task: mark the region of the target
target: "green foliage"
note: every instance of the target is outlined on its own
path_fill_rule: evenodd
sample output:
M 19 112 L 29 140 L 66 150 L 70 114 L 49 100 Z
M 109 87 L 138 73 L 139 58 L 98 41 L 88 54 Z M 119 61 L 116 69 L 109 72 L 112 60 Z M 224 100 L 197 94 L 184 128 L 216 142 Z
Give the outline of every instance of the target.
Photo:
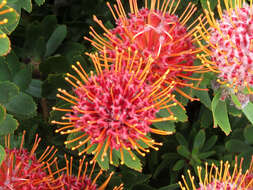
M 220 101 L 221 93 L 222 92 L 218 92 L 214 97 L 212 103 L 212 109 L 214 121 L 214 126 L 220 125 L 219 126 L 225 133 L 227 135 L 231 132 L 231 128 L 228 117 L 227 108 L 226 102 L 225 102 L 221 100 Z

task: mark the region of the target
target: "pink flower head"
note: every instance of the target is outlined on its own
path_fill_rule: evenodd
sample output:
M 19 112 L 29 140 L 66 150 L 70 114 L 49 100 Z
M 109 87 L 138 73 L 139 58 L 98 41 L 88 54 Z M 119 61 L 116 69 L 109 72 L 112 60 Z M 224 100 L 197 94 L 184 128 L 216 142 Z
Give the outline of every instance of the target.
M 222 12 L 220 3 L 218 3 L 218 12 L 220 16 L 220 20 L 215 20 L 213 17 L 213 13 L 209 7 L 209 11 L 205 10 L 208 22 L 210 26 L 209 31 L 203 28 L 199 32 L 208 43 L 210 47 L 209 50 L 201 45 L 205 54 L 199 55 L 200 59 L 213 71 L 218 73 L 218 82 L 223 85 L 224 84 L 229 88 L 233 89 L 233 93 L 241 92 L 243 93 L 247 89 L 249 93 L 253 93 L 251 89 L 250 89 L 253 85 L 253 16 L 252 18 L 253 8 L 252 6 L 245 3 L 241 4 L 237 3 L 242 1 L 236 1 L 234 6 L 229 3 L 231 1 L 225 0 L 226 10 Z M 208 58 L 210 55 L 211 59 Z
M 27 190 L 46 190 L 51 189 L 50 184 L 52 180 L 46 169 L 46 163 L 50 163 L 53 157 L 57 150 L 53 151 L 54 147 L 48 147 L 39 159 L 36 158 L 35 152 L 40 140 L 37 135 L 31 152 L 24 148 L 23 147 L 24 137 L 25 133 L 24 131 L 21 144 L 19 149 L 15 148 L 10 148 L 8 141 L 5 150 L 6 156 L 0 167 L 0 189 L 4 189 Z M 10 136 L 6 138 L 10 139 Z
M 180 90 L 179 87 L 193 87 L 193 83 L 188 83 L 189 80 L 201 80 L 189 77 L 196 71 L 200 72 L 204 67 L 194 65 L 195 54 L 200 51 L 193 44 L 195 40 L 192 36 L 196 29 L 196 22 L 192 23 L 189 27 L 185 26 L 189 19 L 197 9 L 195 6 L 189 3 L 182 15 L 179 17 L 174 14 L 181 0 L 179 0 L 176 4 L 174 0 L 163 1 L 160 5 L 160 0 L 151 0 L 149 9 L 146 1 L 144 8 L 138 9 L 137 0 L 129 0 L 131 13 L 126 13 L 120 0 L 116 0 L 118 4 L 114 5 L 114 10 L 108 2 L 107 4 L 115 20 L 116 27 L 110 30 L 104 26 L 101 20 L 98 20 L 96 16 L 94 16 L 94 21 L 98 23 L 106 32 L 100 37 L 91 26 L 90 34 L 94 39 L 92 40 L 86 37 L 84 38 L 91 42 L 93 46 L 97 48 L 101 53 L 105 45 L 107 53 L 110 58 L 115 59 L 116 55 L 116 51 L 123 52 L 127 55 L 129 49 L 132 50 L 137 58 L 142 58 L 146 61 L 151 57 L 154 61 L 151 67 L 151 71 L 147 79 L 148 82 L 154 82 L 163 75 L 168 69 L 169 71 L 163 85 L 165 87 L 174 80 L 176 83 L 176 87 L 172 90 L 175 90 L 191 100 L 195 100 Z
M 84 163 L 85 157 L 79 160 L 79 165 L 77 173 L 79 175 L 75 176 L 72 171 L 73 166 L 72 165 L 73 161 L 73 157 L 70 158 L 70 162 L 67 158 L 65 154 L 66 167 L 55 172 L 54 173 L 58 176 L 53 185 L 56 189 L 61 190 L 104 190 L 107 186 L 113 174 L 113 172 L 109 175 L 104 183 L 100 186 L 97 185 L 96 182 L 103 172 L 101 169 L 97 175 L 98 176 L 92 177 L 96 162 L 93 163 L 90 174 L 87 172 L 88 168 L 88 162 L 85 162 L 85 167 Z M 122 190 L 123 186 L 122 184 L 121 186 L 117 187 L 115 187 L 115 190 Z M 58 170 L 58 164 L 56 160 L 55 160 L 54 164 Z M 83 166 L 86 168 L 83 169 Z
M 248 180 L 247 177 L 249 174 L 249 170 L 247 170 L 244 174 L 242 171 L 242 165 L 243 159 L 241 159 L 240 167 L 239 165 L 238 167 L 237 159 L 236 157 L 236 161 L 232 168 L 234 168 L 231 172 L 230 167 L 230 165 L 228 161 L 224 163 L 221 159 L 220 163 L 219 167 L 214 164 L 212 164 L 210 168 L 206 162 L 205 166 L 205 170 L 203 172 L 202 167 L 199 166 L 197 167 L 199 183 L 197 186 L 194 181 L 195 177 L 191 175 L 190 171 L 188 171 L 189 176 L 191 183 L 192 184 L 187 184 L 187 182 L 184 176 L 182 176 L 183 180 L 183 183 L 179 181 L 179 184 L 182 190 L 188 189 L 190 188 L 188 187 L 193 187 L 189 189 L 195 190 L 248 190 L 252 190 L 251 187 L 252 187 L 253 179 Z M 201 175 L 204 174 L 204 176 Z
M 156 118 L 156 113 L 161 109 L 167 109 L 176 103 L 168 104 L 175 99 L 170 93 L 174 83 L 163 90 L 159 88 L 165 77 L 165 75 L 152 85 L 150 85 L 144 82 L 149 72 L 151 61 L 145 64 L 144 69 L 141 69 L 142 61 L 136 62 L 140 65 L 134 69 L 130 60 L 127 65 L 123 66 L 121 61 L 123 54 L 117 54 L 117 61 L 109 70 L 108 59 L 105 57 L 102 64 L 99 56 L 90 54 L 98 74 L 95 76 L 92 71 L 89 77 L 79 63 L 77 63 L 79 68 L 72 66 L 82 80 L 81 81 L 72 75 L 68 74 L 66 79 L 74 88 L 74 96 L 64 90 L 59 89 L 59 92 L 65 96 L 59 94 L 56 96 L 74 105 L 69 109 L 63 109 L 54 107 L 53 110 L 65 111 L 68 113 L 61 119 L 69 121 L 63 122 L 51 121 L 55 124 L 66 125 L 55 131 L 64 134 L 77 134 L 77 137 L 65 142 L 66 145 L 77 141 L 79 145 L 71 147 L 74 150 L 83 147 L 79 154 L 81 155 L 93 147 L 94 161 L 96 158 L 103 160 L 108 151 L 110 158 L 112 164 L 112 150 L 119 151 L 121 156 L 121 163 L 124 163 L 124 155 L 123 151 L 131 155 L 132 159 L 135 160 L 135 157 L 131 150 L 133 149 L 143 156 L 150 151 L 141 145 L 143 142 L 148 147 L 159 149 L 153 145 L 161 145 L 161 143 L 157 143 L 146 135 L 153 133 L 167 135 L 172 133 L 163 131 L 149 127 L 154 122 L 158 122 L 176 119 L 173 115 L 163 118 Z M 102 65 L 106 66 L 104 72 L 101 67 Z M 98 158 L 100 151 L 101 155 Z M 75 83 L 71 80 L 75 80 Z

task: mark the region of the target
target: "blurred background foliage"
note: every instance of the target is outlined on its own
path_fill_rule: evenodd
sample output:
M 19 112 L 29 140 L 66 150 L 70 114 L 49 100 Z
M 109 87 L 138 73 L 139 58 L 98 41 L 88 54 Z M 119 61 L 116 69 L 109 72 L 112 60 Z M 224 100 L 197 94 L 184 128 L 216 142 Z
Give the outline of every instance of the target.
M 54 133 L 55 127 L 48 122 L 60 116 L 50 110 L 55 104 L 62 105 L 61 101 L 56 99 L 57 87 L 71 90 L 64 80 L 65 72 L 71 72 L 71 65 L 79 60 L 87 71 L 93 69 L 90 60 L 84 53 L 94 51 L 90 44 L 82 38 L 89 35 L 89 27 L 93 26 L 97 31 L 103 32 L 92 20 L 94 14 L 103 21 L 107 27 L 114 27 L 113 18 L 104 0 L 46 0 L 9 0 L 2 9 L 14 8 L 15 9 L 5 15 L 9 22 L 0 26 L 0 34 L 5 33 L 8 37 L 0 39 L 0 83 L 0 137 L 13 132 L 17 138 L 23 130 L 27 130 L 26 145 L 30 147 L 37 132 L 42 139 L 41 148 L 46 145 L 55 145 L 59 150 L 57 154 L 61 162 L 65 153 L 78 159 L 77 152 L 73 152 L 66 148 L 63 143 L 66 137 Z M 177 182 L 188 169 L 194 172 L 197 166 L 212 162 L 218 163 L 220 159 L 232 161 L 235 155 L 244 156 L 246 168 L 253 152 L 253 127 L 249 121 L 252 116 L 246 114 L 249 120 L 234 106 L 227 102 L 220 104 L 215 101 L 213 90 L 196 92 L 185 89 L 186 92 L 200 98 L 200 102 L 195 101 L 190 103 L 182 97 L 177 97 L 186 107 L 186 112 L 180 109 L 172 108 L 179 120 L 175 122 L 166 122 L 157 124 L 159 128 L 168 128 L 176 133 L 171 136 L 154 136 L 155 139 L 164 144 L 159 151 L 153 151 L 144 158 L 140 158 L 143 169 L 141 173 L 123 166 L 116 167 L 110 166 L 108 173 L 112 170 L 117 171 L 110 183 L 109 188 L 123 182 L 127 190 L 170 190 L 178 188 Z M 213 123 L 213 119 L 221 107 L 226 108 L 226 116 L 230 124 L 220 129 Z M 198 8 L 198 13 L 191 18 L 192 22 L 207 6 L 206 0 L 191 0 Z M 211 89 L 211 82 L 215 76 L 206 73 L 200 87 Z M 182 1 L 176 13 L 180 14 L 190 1 Z M 218 16 L 215 7 L 218 0 L 211 0 L 211 7 Z M 0 146 L 0 162 L 4 156 L 4 149 Z M 162 110 L 158 115 L 165 116 L 166 112 Z M 128 2 L 124 0 L 125 7 L 128 7 Z M 16 142 L 13 138 L 12 144 Z

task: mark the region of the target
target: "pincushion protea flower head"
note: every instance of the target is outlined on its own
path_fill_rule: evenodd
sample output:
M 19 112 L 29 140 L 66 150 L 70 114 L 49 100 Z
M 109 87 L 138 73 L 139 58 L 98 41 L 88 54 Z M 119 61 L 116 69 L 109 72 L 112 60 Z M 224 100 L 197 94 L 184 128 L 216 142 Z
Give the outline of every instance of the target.
M 234 1 L 224 0 L 226 10 L 222 12 L 220 0 L 218 0 L 218 4 L 217 8 L 220 18 L 215 21 L 214 14 L 210 8 L 210 4 L 208 1 L 208 10 L 205 10 L 206 15 L 210 28 L 206 30 L 204 26 L 198 29 L 199 35 L 203 37 L 208 42 L 208 46 L 204 46 L 200 41 L 199 44 L 205 53 L 198 56 L 212 72 L 218 73 L 218 82 L 225 87 L 228 87 L 234 93 L 244 93 L 246 89 L 247 94 L 253 93 L 251 89 L 253 85 L 253 19 L 252 15 L 253 13 L 252 0 L 251 0 L 249 5 L 244 1 Z
M 169 71 L 163 85 L 165 87 L 173 81 L 177 82 L 174 90 L 193 101 L 197 99 L 192 98 L 181 90 L 180 87 L 191 87 L 197 89 L 192 83 L 188 83 L 189 80 L 202 80 L 198 78 L 191 78 L 192 72 L 204 72 L 205 70 L 202 65 L 198 66 L 193 64 L 195 58 L 195 54 L 200 51 L 199 49 L 194 46 L 195 40 L 192 36 L 196 29 L 198 19 L 199 20 L 204 20 L 201 16 L 188 26 L 186 24 L 191 16 L 194 14 L 197 9 L 193 4 L 189 3 L 180 17 L 176 16 L 175 13 L 180 2 L 180 0 L 176 1 L 172 0 L 163 1 L 157 0 L 151 0 L 149 8 L 148 7 L 147 0 L 145 0 L 145 8 L 138 9 L 137 0 L 129 0 L 129 2 L 131 13 L 126 13 L 120 0 L 116 0 L 118 4 L 114 5 L 114 10 L 108 2 L 107 4 L 116 22 L 116 27 L 113 29 L 107 29 L 100 19 L 99 21 L 95 15 L 93 20 L 98 23 L 104 30 L 106 32 L 100 37 L 91 26 L 90 35 L 95 39 L 84 38 L 88 41 L 102 53 L 105 45 L 107 53 L 110 58 L 115 59 L 117 51 L 127 53 L 130 48 L 138 59 L 142 57 L 145 62 L 150 55 L 154 61 L 151 67 L 151 71 L 147 77 L 147 81 L 152 82 L 156 81 L 159 78 L 169 69 Z
M 212 164 L 210 168 L 206 162 L 205 167 L 205 171 L 202 171 L 202 167 L 197 167 L 199 182 L 198 187 L 196 187 L 196 185 L 194 181 L 195 177 L 191 175 L 190 171 L 188 171 L 189 179 L 190 177 L 191 184 L 187 184 L 187 182 L 184 176 L 182 176 L 183 181 L 183 185 L 180 181 L 179 184 L 182 190 L 191 190 L 189 189 L 196 190 L 251 190 L 251 189 L 253 182 L 253 178 L 249 179 L 246 178 L 249 174 L 249 169 L 248 171 L 247 169 L 245 173 L 242 172 L 242 164 L 243 160 L 242 158 L 239 166 L 238 168 L 237 157 L 234 165 L 234 169 L 230 172 L 230 165 L 228 161 L 224 163 L 220 160 L 220 165 L 219 167 L 214 164 Z M 203 179 L 202 174 L 204 174 L 204 178 Z
M 96 162 L 93 163 L 90 173 L 88 171 L 88 161 L 87 163 L 86 161 L 84 165 L 85 155 L 82 159 L 79 160 L 79 165 L 77 173 L 77 176 L 74 175 L 72 170 L 73 166 L 73 157 L 70 158 L 70 161 L 68 160 L 66 155 L 65 154 L 66 167 L 62 169 L 59 169 L 58 164 L 56 160 L 55 159 L 54 164 L 51 164 L 50 169 L 52 169 L 52 165 L 56 167 L 54 168 L 58 170 L 50 173 L 55 173 L 53 174 L 57 175 L 54 185 L 55 188 L 56 186 L 58 190 L 70 190 L 74 189 L 79 190 L 104 190 L 107 186 L 113 174 L 113 172 L 109 175 L 104 183 L 100 186 L 97 185 L 96 182 L 101 175 L 102 175 L 103 171 L 101 169 L 95 177 L 92 177 L 95 168 Z M 115 187 L 114 190 L 122 190 L 123 188 L 123 184 L 118 187 Z
M 79 63 L 77 62 L 79 69 L 75 66 L 72 67 L 77 73 L 81 80 L 70 74 L 67 74 L 66 81 L 73 86 L 74 96 L 64 90 L 59 89 L 58 97 L 72 104 L 71 109 L 64 109 L 53 107 L 53 110 L 63 111 L 68 113 L 62 119 L 67 122 L 52 121 L 53 124 L 65 125 L 55 131 L 64 134 L 76 134 L 76 138 L 66 141 L 65 144 L 78 142 L 78 145 L 71 148 L 74 150 L 83 147 L 83 150 L 79 151 L 79 155 L 93 149 L 92 154 L 95 155 L 93 160 L 100 159 L 103 161 L 108 152 L 110 156 L 110 163 L 112 163 L 112 155 L 113 150 L 120 152 L 122 165 L 124 162 L 124 155 L 123 151 L 131 155 L 132 159 L 136 159 L 131 150 L 136 150 L 140 155 L 145 156 L 145 152 L 149 152 L 148 147 L 158 150 L 154 145 L 163 145 L 156 142 L 147 135 L 150 133 L 165 135 L 173 134 L 171 132 L 158 130 L 150 127 L 153 122 L 158 122 L 177 119 L 173 115 L 163 118 L 156 118 L 156 113 L 161 109 L 170 109 L 168 108 L 177 104 L 172 102 L 175 96 L 170 94 L 171 90 L 174 86 L 173 82 L 165 89 L 161 91 L 160 86 L 166 76 L 167 72 L 161 78 L 151 85 L 144 82 L 149 72 L 152 61 L 150 58 L 146 64 L 141 58 L 138 63 L 138 67 L 133 67 L 132 57 L 128 57 L 128 63 L 123 67 L 122 62 L 124 54 L 116 52 L 116 63 L 109 67 L 107 57 L 101 60 L 97 54 L 89 54 L 94 64 L 97 73 L 96 77 L 91 70 L 90 76 L 86 73 Z M 140 69 L 144 63 L 145 65 L 144 69 Z M 104 72 L 101 66 L 105 67 Z
M 31 190 L 35 190 L 39 189 L 44 190 L 52 189 L 50 186 L 52 179 L 46 168 L 46 162 L 50 165 L 57 150 L 54 149 L 54 147 L 47 147 L 43 154 L 37 159 L 35 153 L 41 139 L 36 135 L 35 141 L 31 151 L 30 152 L 23 147 L 25 132 L 23 134 L 21 143 L 19 148 L 10 148 L 10 135 L 6 137 L 6 146 L 5 150 L 6 152 L 6 156 L 0 167 L 0 189 L 8 189 L 23 190 L 27 189 Z

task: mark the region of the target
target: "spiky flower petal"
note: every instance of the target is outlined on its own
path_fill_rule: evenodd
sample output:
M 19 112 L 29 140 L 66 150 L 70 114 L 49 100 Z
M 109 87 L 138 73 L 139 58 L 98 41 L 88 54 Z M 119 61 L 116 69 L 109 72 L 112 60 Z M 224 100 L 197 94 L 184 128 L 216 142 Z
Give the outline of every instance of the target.
M 243 174 L 242 167 L 242 159 L 240 164 L 238 167 L 237 158 L 236 161 L 232 168 L 234 168 L 231 172 L 230 167 L 230 165 L 228 161 L 225 162 L 221 161 L 219 167 L 214 164 L 212 164 L 210 168 L 206 162 L 205 167 L 204 171 L 203 172 L 202 167 L 198 166 L 197 168 L 198 174 L 198 185 L 196 185 L 196 181 L 194 177 L 194 176 L 191 175 L 190 171 L 188 171 L 189 178 L 192 184 L 188 184 L 184 176 L 182 176 L 183 182 L 179 182 L 179 184 L 182 190 L 190 190 L 188 189 L 197 190 L 247 190 L 251 190 L 250 187 L 252 187 L 253 181 L 253 179 L 248 180 L 246 179 L 249 174 L 249 170 L 246 170 L 245 174 L 244 172 Z
M 78 153 L 81 155 L 93 148 L 92 153 L 95 155 L 93 161 L 97 158 L 103 160 L 108 152 L 110 156 L 110 161 L 112 164 L 112 150 L 119 151 L 121 156 L 121 163 L 124 164 L 124 151 L 131 155 L 132 159 L 135 160 L 135 157 L 131 150 L 133 149 L 143 156 L 149 151 L 145 146 L 159 150 L 155 145 L 161 145 L 146 135 L 153 133 L 164 135 L 168 135 L 173 133 L 151 128 L 152 122 L 158 122 L 177 119 L 173 115 L 163 118 L 156 118 L 156 114 L 161 108 L 168 109 L 177 103 L 171 103 L 174 99 L 174 95 L 169 94 L 174 86 L 173 81 L 168 87 L 163 90 L 160 89 L 160 86 L 166 76 L 167 72 L 161 78 L 151 85 L 144 82 L 149 72 L 152 61 L 150 60 L 146 63 L 143 69 L 141 69 L 143 63 L 142 59 L 134 61 L 138 63 L 138 67 L 133 67 L 133 58 L 129 56 L 127 64 L 123 66 L 122 62 L 124 54 L 116 52 L 116 63 L 109 67 L 108 60 L 106 57 L 101 61 L 98 55 L 89 54 L 95 65 L 97 74 L 95 77 L 92 71 L 89 77 L 79 63 L 77 63 L 79 69 L 75 66 L 72 67 L 77 73 L 82 81 L 70 74 L 67 74 L 66 81 L 70 83 L 74 88 L 74 96 L 64 90 L 59 89 L 60 94 L 56 96 L 74 105 L 69 109 L 63 109 L 54 107 L 53 110 L 65 111 L 68 113 L 62 119 L 68 121 L 64 122 L 51 121 L 54 124 L 66 125 L 55 131 L 64 134 L 76 134 L 76 137 L 64 143 L 67 144 L 78 142 L 72 149 L 83 149 Z M 105 68 L 104 72 L 102 69 L 102 64 Z
M 202 66 L 193 65 L 195 54 L 200 50 L 194 46 L 195 39 L 191 36 L 196 30 L 198 20 L 204 20 L 201 16 L 187 27 L 186 24 L 191 16 L 194 14 L 197 8 L 192 4 L 190 2 L 180 17 L 178 17 L 175 13 L 180 2 L 180 0 L 176 2 L 171 0 L 160 2 L 160 0 L 151 0 L 149 8 L 146 0 L 145 3 L 145 8 L 138 9 L 137 0 L 129 0 L 131 13 L 126 13 L 120 0 L 117 0 L 117 4 L 113 6 L 114 10 L 108 2 L 107 4 L 115 20 L 116 27 L 110 30 L 104 26 L 101 20 L 94 16 L 94 21 L 98 23 L 105 32 L 103 36 L 99 36 L 92 27 L 90 34 L 95 39 L 84 38 L 90 41 L 93 46 L 97 48 L 101 53 L 105 45 L 107 53 L 110 58 L 115 59 L 117 51 L 122 52 L 127 56 L 122 58 L 127 58 L 128 50 L 130 49 L 135 52 L 135 58 L 142 58 L 145 62 L 151 57 L 154 61 L 151 67 L 151 71 L 147 78 L 147 82 L 154 82 L 167 71 L 169 71 L 163 84 L 165 87 L 173 81 L 176 82 L 175 90 L 191 100 L 196 100 L 183 92 L 180 88 L 185 86 L 195 88 L 192 83 L 188 83 L 189 80 L 201 80 L 190 77 L 193 72 L 200 72 L 204 71 Z
M 208 46 L 204 46 L 199 42 L 200 46 L 203 48 L 204 54 L 198 56 L 207 67 L 212 71 L 218 73 L 218 82 L 233 93 L 238 93 L 238 99 L 244 104 L 248 101 L 249 97 L 242 96 L 242 93 L 246 94 L 253 93 L 251 89 L 253 85 L 253 26 L 253 16 L 252 18 L 253 9 L 252 4 L 250 5 L 243 1 L 235 1 L 231 4 L 232 1 L 224 0 L 226 10 L 222 12 L 220 0 L 217 7 L 220 18 L 219 20 L 215 20 L 214 15 L 210 8 L 210 4 L 208 1 L 209 10 L 205 10 L 208 22 L 211 27 L 207 30 L 205 27 L 199 28 L 199 34 L 208 42 Z
M 36 137 L 32 150 L 29 152 L 27 149 L 23 148 L 23 144 L 24 140 L 25 132 L 23 134 L 21 143 L 19 148 L 10 148 L 10 136 L 6 137 L 6 149 L 5 147 L 6 154 L 6 158 L 2 163 L 0 167 L 0 189 L 6 189 L 25 190 L 29 189 L 30 190 L 35 190 L 39 189 L 42 190 L 46 190 L 50 189 L 49 184 L 51 183 L 52 179 L 50 175 L 48 175 L 46 164 L 51 162 L 56 151 L 53 147 L 47 147 L 45 151 L 40 158 L 36 158 L 35 152 L 41 139 L 36 135 Z

